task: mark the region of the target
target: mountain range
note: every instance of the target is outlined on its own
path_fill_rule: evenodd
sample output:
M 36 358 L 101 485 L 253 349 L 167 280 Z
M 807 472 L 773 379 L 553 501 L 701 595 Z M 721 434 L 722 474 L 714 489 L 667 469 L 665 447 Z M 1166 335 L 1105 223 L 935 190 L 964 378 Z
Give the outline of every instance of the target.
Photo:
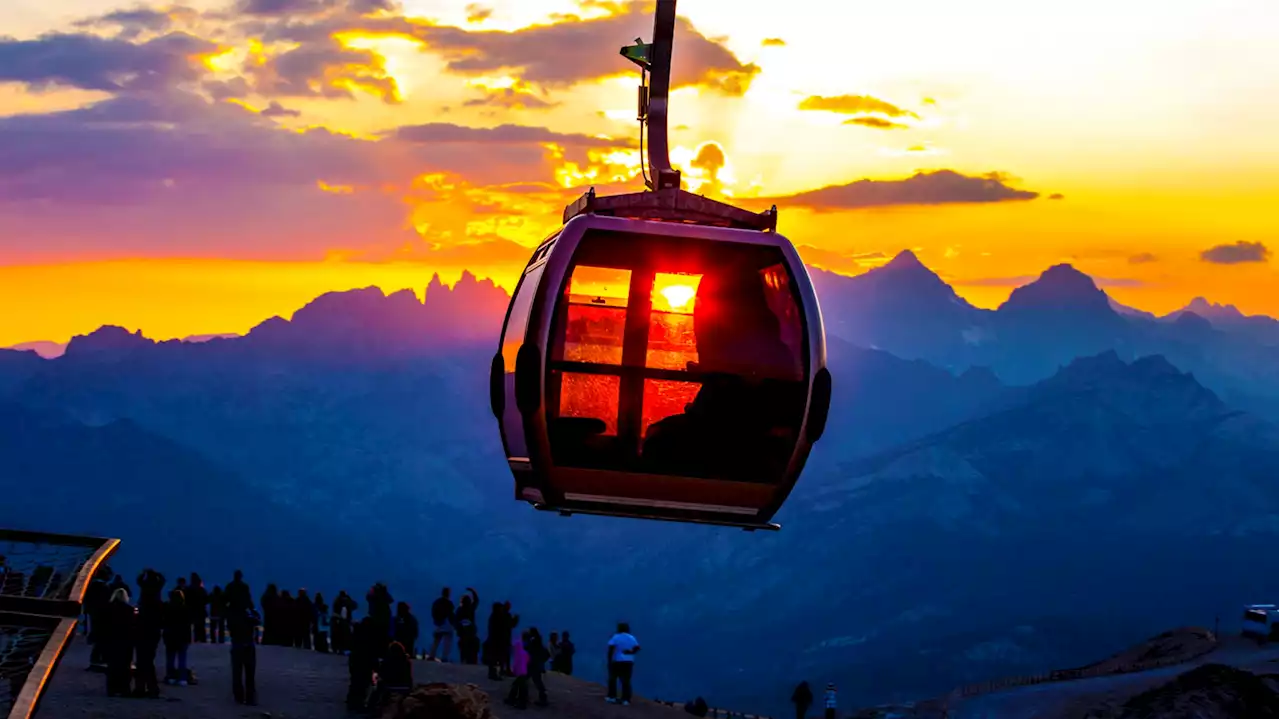
M 243 337 L 157 342 L 110 326 L 73 340 L 58 359 L 0 350 L 0 526 L 110 534 L 127 539 L 115 563 L 128 572 L 152 563 L 171 576 L 196 569 L 215 581 L 243 563 L 257 592 L 268 579 L 330 593 L 382 580 L 421 611 L 443 584 L 478 587 L 484 601 L 510 598 L 532 625 L 574 631 L 581 647 L 604 639 L 615 620 L 629 619 L 647 648 L 639 691 L 668 698 L 706 697 L 709 704 L 780 713 L 796 680 L 838 681 L 845 706 L 915 698 L 948 690 L 959 683 L 1082 663 L 1177 624 L 1200 623 L 1274 591 L 1277 565 L 1276 404 L 1256 412 L 1276 386 L 1251 358 L 1276 357 L 1275 340 L 1228 317 L 1139 318 L 1123 312 L 1087 277 L 1066 266 L 1054 267 L 995 311 L 976 310 L 906 253 L 879 270 L 851 279 L 814 270 L 827 321 L 834 392 L 829 427 L 773 534 L 540 513 L 512 500 L 511 481 L 487 402 L 487 368 L 507 301 L 501 289 L 467 276 L 451 289 L 433 280 L 424 299 L 372 289 L 323 295 L 290 317 L 268 319 Z M 601 668 L 583 661 L 582 674 L 600 680 Z

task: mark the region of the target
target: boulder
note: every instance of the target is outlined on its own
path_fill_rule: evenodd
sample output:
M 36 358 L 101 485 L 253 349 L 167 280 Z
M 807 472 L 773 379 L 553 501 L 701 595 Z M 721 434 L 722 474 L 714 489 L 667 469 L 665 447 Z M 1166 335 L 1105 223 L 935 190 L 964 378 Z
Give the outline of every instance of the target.
M 417 686 L 406 695 L 393 698 L 382 714 L 382 719 L 495 719 L 490 710 L 488 695 L 476 684 L 452 684 L 436 682 Z

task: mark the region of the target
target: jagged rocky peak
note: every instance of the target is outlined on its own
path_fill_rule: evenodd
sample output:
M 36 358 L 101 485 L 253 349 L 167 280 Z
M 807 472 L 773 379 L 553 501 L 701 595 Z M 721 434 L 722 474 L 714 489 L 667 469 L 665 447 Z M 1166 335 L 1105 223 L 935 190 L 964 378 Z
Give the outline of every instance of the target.
M 1096 401 L 1126 404 L 1136 411 L 1158 417 L 1163 412 L 1176 412 L 1181 417 L 1203 412 L 1218 414 L 1225 411 L 1225 407 L 1217 396 L 1198 382 L 1192 374 L 1181 371 L 1161 355 L 1147 355 L 1126 363 L 1113 349 L 1093 356 L 1076 358 L 1039 386 L 1048 391 L 1064 391 L 1069 394 L 1089 391 Z
M 1114 314 L 1110 300 L 1091 277 L 1066 263 L 1053 266 L 1044 271 L 1036 281 L 1015 289 L 1001 308 L 1018 309 L 1034 308 L 1043 309 L 1083 309 Z
M 425 301 L 427 308 L 433 312 L 471 312 L 486 317 L 495 313 L 504 315 L 509 298 L 508 293 L 490 279 L 480 279 L 465 269 L 458 280 L 451 288 L 442 281 L 438 273 L 433 276 L 426 290 Z
M 1178 314 L 1194 314 L 1208 320 L 1219 319 L 1241 319 L 1246 316 L 1234 305 L 1213 303 L 1202 297 L 1196 297 L 1186 306 Z
M 115 353 L 129 351 L 140 347 L 153 346 L 155 342 L 145 337 L 140 330 L 131 333 L 125 328 L 112 325 L 105 325 L 86 335 L 77 335 L 67 344 L 66 355 L 74 355 L 90 353 Z

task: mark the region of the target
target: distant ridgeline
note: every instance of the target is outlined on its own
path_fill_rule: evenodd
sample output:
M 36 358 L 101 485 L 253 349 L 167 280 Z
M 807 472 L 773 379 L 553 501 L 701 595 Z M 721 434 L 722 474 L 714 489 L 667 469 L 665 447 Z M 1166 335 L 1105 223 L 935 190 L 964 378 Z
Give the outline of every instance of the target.
M 98 567 L 117 547 L 119 540 L 0 529 L 0 717 L 27 719 L 34 715 L 43 691 L 75 629 L 80 613 L 80 605 L 89 581 Z
M 327 594 L 369 585 L 371 566 L 406 601 L 426 607 L 443 586 L 476 586 L 485 601 L 510 599 L 525 616 L 557 618 L 582 647 L 606 639 L 617 620 L 627 619 L 647 648 L 636 678 L 639 692 L 789 716 L 788 696 L 798 680 L 839 683 L 842 704 L 861 706 L 938 695 L 962 684 L 1077 665 L 1175 626 L 1206 624 L 1256 598 L 1274 596 L 1278 554 L 1276 321 L 1196 308 L 1164 318 L 1141 316 L 1112 302 L 1089 278 L 1065 266 L 1052 268 L 994 312 L 973 308 L 908 253 L 881 268 L 852 279 L 814 269 L 829 334 L 834 393 L 827 435 L 779 519 L 784 531 L 767 538 L 716 529 L 534 513 L 515 500 L 488 402 L 487 370 L 507 302 L 503 290 L 472 278 L 428 290 L 426 301 L 372 289 L 325 295 L 287 319 L 270 319 L 244 337 L 157 343 L 117 327 L 76 338 L 59 359 L 0 350 L 0 520 L 33 528 L 121 536 L 126 546 L 112 567 L 132 574 L 145 562 L 173 577 L 197 567 L 222 567 Z M 603 680 L 603 670 L 587 662 L 586 679 Z

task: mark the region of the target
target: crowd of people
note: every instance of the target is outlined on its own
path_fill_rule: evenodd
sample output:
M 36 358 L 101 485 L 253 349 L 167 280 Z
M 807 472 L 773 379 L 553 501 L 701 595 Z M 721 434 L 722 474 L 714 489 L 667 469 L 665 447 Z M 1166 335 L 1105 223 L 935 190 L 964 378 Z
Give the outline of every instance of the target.
M 231 643 L 232 692 L 237 703 L 256 706 L 256 646 L 262 644 L 347 655 L 349 674 L 347 706 L 356 711 L 379 709 L 393 693 L 407 691 L 413 687 L 413 658 L 450 663 L 456 638 L 458 662 L 486 666 L 490 680 L 513 679 L 504 702 L 520 710 L 530 705 L 530 688 L 537 692 L 533 704 L 546 707 L 550 702 L 544 677 L 548 671 L 572 675 L 576 650 L 569 631 L 552 632 L 545 640 L 537 626 L 516 633 L 521 620 L 509 601 L 492 602 L 483 641 L 477 616 L 482 604 L 477 590 L 468 587 L 456 605 L 446 587 L 430 607 L 430 644 L 420 643 L 419 622 L 408 603 L 395 601 L 386 585 L 378 582 L 364 595 L 365 616 L 356 619 L 361 604 L 342 590 L 329 605 L 321 594 L 310 595 L 305 588 L 292 592 L 269 584 L 256 605 L 239 569 L 226 587 L 207 588 L 197 573 L 179 579 L 166 595 L 164 574 L 146 568 L 136 579 L 136 596 L 124 578 L 103 566 L 91 582 L 84 599 L 87 638 L 91 646 L 90 667 L 105 671 L 107 696 L 159 698 L 161 684 L 155 665 L 161 641 L 165 649 L 164 685 L 182 687 L 199 681 L 187 659 L 191 643 Z M 630 704 L 632 670 L 640 645 L 624 622 L 608 643 L 609 703 Z

